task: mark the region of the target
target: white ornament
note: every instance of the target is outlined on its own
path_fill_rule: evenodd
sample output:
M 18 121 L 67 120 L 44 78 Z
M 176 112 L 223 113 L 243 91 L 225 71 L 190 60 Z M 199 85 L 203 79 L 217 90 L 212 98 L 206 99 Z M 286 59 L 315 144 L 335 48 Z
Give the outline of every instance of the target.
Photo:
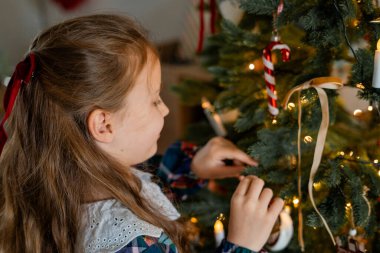
M 280 251 L 286 248 L 291 240 L 293 236 L 294 231 L 292 218 L 291 217 L 288 212 L 284 211 L 283 210 L 280 214 L 280 228 L 279 235 L 277 240 L 274 244 L 270 245 L 266 245 L 266 248 L 271 251 Z
M 219 5 L 219 9 L 221 14 L 223 18 L 228 20 L 235 24 L 236 25 L 238 25 L 241 20 L 243 16 L 244 12 L 239 6 L 239 1 L 233 0 L 223 0 Z

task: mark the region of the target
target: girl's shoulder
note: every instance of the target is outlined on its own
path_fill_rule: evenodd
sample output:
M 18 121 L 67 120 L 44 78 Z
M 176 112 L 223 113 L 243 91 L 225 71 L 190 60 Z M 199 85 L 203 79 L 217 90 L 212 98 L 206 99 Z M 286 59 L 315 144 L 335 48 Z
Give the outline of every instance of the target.
M 115 252 L 121 249 L 134 239 L 140 236 L 145 236 L 159 238 L 163 230 L 141 219 L 120 202 L 114 199 L 104 200 L 83 205 L 82 221 L 79 235 L 77 239 L 78 245 L 77 249 L 81 249 L 81 252 Z M 142 184 L 141 195 L 150 202 L 151 205 L 156 207 L 156 210 L 162 213 L 171 219 L 177 219 L 180 215 L 172 204 L 161 191 L 158 185 L 151 181 L 151 174 L 133 169 L 135 175 L 141 180 Z
M 112 199 L 112 200 L 99 201 L 86 205 L 86 214 L 82 218 L 82 222 L 80 232 L 80 237 L 76 240 L 81 244 L 77 248 L 83 250 L 87 253 L 94 252 L 114 252 L 120 250 L 135 238 L 143 235 L 158 238 L 162 234 L 163 230 L 139 218 L 117 200 Z

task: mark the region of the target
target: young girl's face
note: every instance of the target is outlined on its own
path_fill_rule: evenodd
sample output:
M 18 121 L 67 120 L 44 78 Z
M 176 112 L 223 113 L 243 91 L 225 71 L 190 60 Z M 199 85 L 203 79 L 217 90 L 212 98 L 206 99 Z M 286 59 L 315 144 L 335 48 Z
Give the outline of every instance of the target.
M 164 117 L 170 112 L 160 97 L 161 81 L 161 68 L 159 60 L 150 51 L 147 63 L 138 76 L 136 82 L 126 97 L 125 104 L 122 109 L 117 112 L 112 116 L 114 124 L 113 131 L 114 137 L 110 154 L 124 164 L 129 166 L 137 164 L 146 160 L 156 153 L 157 149 L 157 142 L 164 124 Z

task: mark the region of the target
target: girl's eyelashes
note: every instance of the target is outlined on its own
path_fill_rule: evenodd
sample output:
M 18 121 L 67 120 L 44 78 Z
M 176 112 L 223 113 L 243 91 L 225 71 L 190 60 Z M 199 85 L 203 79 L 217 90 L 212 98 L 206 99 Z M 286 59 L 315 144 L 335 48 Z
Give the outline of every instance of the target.
M 155 101 L 153 103 L 154 106 L 159 106 L 162 102 L 162 101 L 160 98 Z

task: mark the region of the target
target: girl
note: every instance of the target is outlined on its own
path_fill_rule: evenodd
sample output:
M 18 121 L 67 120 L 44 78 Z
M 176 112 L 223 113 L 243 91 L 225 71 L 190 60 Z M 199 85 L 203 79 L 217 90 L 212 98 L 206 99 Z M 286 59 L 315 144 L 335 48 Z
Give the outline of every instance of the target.
M 0 252 L 188 252 L 184 229 L 180 221 L 178 213 L 170 202 L 150 179 L 150 174 L 138 170 L 133 166 L 146 160 L 156 152 L 156 143 L 169 110 L 160 98 L 160 63 L 155 49 L 133 22 L 128 18 L 112 15 L 94 15 L 70 20 L 54 26 L 41 34 L 35 39 L 25 60 L 17 65 L 4 98 L 5 114 L 0 130 L 1 201 L 0 220 Z M 277 198 L 273 199 L 271 189 L 263 189 L 264 182 L 253 175 L 241 179 L 231 201 L 231 212 L 228 236 L 217 252 L 254 252 L 262 248 L 283 205 L 283 201 Z M 194 156 L 187 172 L 204 179 L 239 175 L 244 167 L 240 165 L 225 167 L 223 159 L 232 159 L 238 164 L 257 165 L 254 161 L 228 141 L 221 138 L 214 138 Z M 181 172 L 186 171 L 180 161 L 172 166 L 160 165 L 169 182 L 182 177 L 172 171 L 181 166 Z M 190 153 L 183 160 L 189 161 Z

